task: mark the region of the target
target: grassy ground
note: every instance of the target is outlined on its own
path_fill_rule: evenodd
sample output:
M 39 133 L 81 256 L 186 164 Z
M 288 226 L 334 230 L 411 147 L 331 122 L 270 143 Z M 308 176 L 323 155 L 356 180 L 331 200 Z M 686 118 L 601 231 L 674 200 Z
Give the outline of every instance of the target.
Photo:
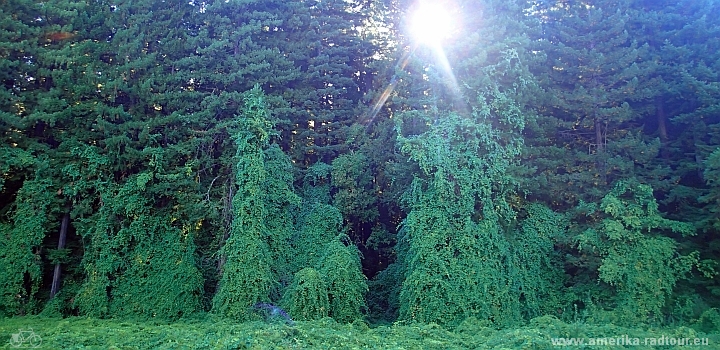
M 41 349 L 549 349 L 554 348 L 575 349 L 630 348 L 635 349 L 680 348 L 676 346 L 646 346 L 646 338 L 669 342 L 671 338 L 707 338 L 708 346 L 685 346 L 681 348 L 720 349 L 720 334 L 706 334 L 687 327 L 671 329 L 629 329 L 610 325 L 598 326 L 579 324 L 568 324 L 551 317 L 539 317 L 526 327 L 509 330 L 497 330 L 485 327 L 478 322 L 467 321 L 452 333 L 436 325 L 393 325 L 370 328 L 363 323 L 340 325 L 329 319 L 313 322 L 296 322 L 293 326 L 279 322 L 253 322 L 238 324 L 208 316 L 204 319 L 190 320 L 168 324 L 148 321 L 142 322 L 119 320 L 105 320 L 82 318 L 57 319 L 36 317 L 19 317 L 0 320 L 0 349 L 31 348 L 28 340 L 18 344 L 18 338 L 13 339 L 13 334 L 18 334 L 21 330 L 33 332 L 42 339 Z M 605 337 L 614 338 L 616 342 L 639 339 L 640 345 L 562 346 L 553 346 L 553 338 L 583 338 L 586 343 Z M 25 337 L 29 339 L 30 332 L 25 332 Z

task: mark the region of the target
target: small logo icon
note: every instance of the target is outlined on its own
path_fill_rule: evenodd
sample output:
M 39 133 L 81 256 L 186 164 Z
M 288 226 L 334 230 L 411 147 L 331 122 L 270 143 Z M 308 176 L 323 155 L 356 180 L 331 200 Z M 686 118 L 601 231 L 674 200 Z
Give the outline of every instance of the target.
M 25 330 L 21 329 L 16 333 L 11 335 L 10 343 L 11 347 L 16 348 L 37 348 L 41 346 L 42 342 L 41 337 L 34 332 L 32 328 L 29 328 Z

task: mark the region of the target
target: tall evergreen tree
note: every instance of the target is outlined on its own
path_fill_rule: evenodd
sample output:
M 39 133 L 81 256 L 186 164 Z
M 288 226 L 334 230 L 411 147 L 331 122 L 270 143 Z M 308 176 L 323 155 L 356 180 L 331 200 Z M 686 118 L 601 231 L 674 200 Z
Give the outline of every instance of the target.
M 652 185 L 668 214 L 677 219 L 703 222 L 703 215 L 707 212 L 697 200 L 702 194 L 703 181 L 701 171 L 703 161 L 717 144 L 717 140 L 712 140 L 712 125 L 717 123 L 716 118 L 712 118 L 718 88 L 711 83 L 715 77 L 710 68 L 717 63 L 717 38 L 718 23 L 711 14 L 718 5 L 711 1 L 685 1 L 677 2 L 655 1 L 636 1 L 634 5 L 635 15 L 630 29 L 633 36 L 649 44 L 644 60 L 655 64 L 654 74 L 645 74 L 639 78 L 642 85 L 646 85 L 656 98 L 638 106 L 645 115 L 646 131 L 659 138 L 662 144 L 659 160 L 670 169 L 663 178 L 654 178 L 645 174 L 638 174 L 638 178 Z
M 35 224 L 33 237 L 29 239 L 21 232 L 16 231 L 16 226 L 22 226 L 20 222 L 15 222 L 11 203 L 18 203 L 22 205 L 23 201 L 17 202 L 18 191 L 24 186 L 24 180 L 28 177 L 28 191 L 31 186 L 32 175 L 37 161 L 31 152 L 32 140 L 26 132 L 29 126 L 25 118 L 32 108 L 31 94 L 35 92 L 36 69 L 31 59 L 38 50 L 35 44 L 41 32 L 39 24 L 33 20 L 39 15 L 39 9 L 21 1 L 4 2 L 0 8 L 0 37 L 3 47 L 0 57 L 2 83 L 0 90 L 2 97 L 0 108 L 0 126 L 2 141 L 0 167 L 2 174 L 0 178 L 2 220 L 0 224 L 0 236 L 4 242 L 0 247 L 0 259 L 3 267 L 0 276 L 0 315 L 9 315 L 26 312 L 30 298 L 36 298 L 37 286 L 41 276 L 40 267 L 35 261 L 35 250 L 40 243 L 46 229 L 44 221 L 32 220 Z M 26 272 L 33 286 L 28 290 L 23 285 Z M 27 205 L 25 210 L 19 207 L 20 213 L 25 211 L 31 214 L 37 209 Z M 48 204 L 40 202 L 42 208 Z
M 276 279 L 272 272 L 272 260 L 266 240 L 267 231 L 265 223 L 267 211 L 266 206 L 267 191 L 264 186 L 267 179 L 264 150 L 268 147 L 272 125 L 269 121 L 261 90 L 257 86 L 247 94 L 244 112 L 238 121 L 241 126 L 238 134 L 234 136 L 237 146 L 237 164 L 235 171 L 238 190 L 233 199 L 233 219 L 231 232 L 222 250 L 228 261 L 223 266 L 219 288 L 213 300 L 213 308 L 215 312 L 235 318 L 248 319 L 248 313 L 255 303 L 268 301 Z
M 10 157 L 3 157 L 0 167 L 3 171 L 3 212 L 16 214 L 28 210 L 41 220 L 29 220 L 37 225 L 32 229 L 16 225 L 3 226 L 9 229 L 5 233 L 12 245 L 5 247 L 0 255 L 20 261 L 34 261 L 32 268 L 24 263 L 6 265 L 14 268 L 2 277 L 6 286 L 25 284 L 24 279 L 29 278 L 28 287 L 12 292 L 26 302 L 33 302 L 32 308 L 21 307 L 27 311 L 40 307 L 37 297 L 44 298 L 46 286 L 40 286 L 44 273 L 42 265 L 48 259 L 59 261 L 65 259 L 67 251 L 46 250 L 57 245 L 67 230 L 55 236 L 55 229 L 72 206 L 72 198 L 64 191 L 69 183 L 59 171 L 70 160 L 68 149 L 80 139 L 90 142 L 98 134 L 89 128 L 85 130 L 76 126 L 86 126 L 96 104 L 94 97 L 100 78 L 95 74 L 97 65 L 94 53 L 103 44 L 91 39 L 98 33 L 82 31 L 85 26 L 91 27 L 103 22 L 97 15 L 103 5 L 65 2 L 31 4 L 22 2 L 7 2 L 2 4 L 2 12 L 11 14 L 2 18 L 4 28 L 3 47 L 3 93 L 7 99 L 0 116 L 3 127 L 3 154 Z M 22 199 L 34 191 L 43 194 L 30 201 Z M 18 312 L 18 303 L 8 302 L 14 309 Z M 13 220 L 11 215 L 1 221 L 8 223 Z M 55 280 L 59 286 L 60 270 Z
M 671 218 L 693 222 L 698 232 L 697 236 L 680 243 L 681 249 L 686 252 L 699 250 L 702 263 L 692 271 L 692 279 L 680 282 L 683 288 L 675 298 L 675 304 L 686 305 L 684 319 L 699 317 L 696 310 L 705 308 L 718 302 L 717 293 L 720 287 L 716 277 L 716 268 L 707 268 L 715 263 L 708 263 L 717 256 L 717 227 L 713 225 L 716 217 L 716 205 L 707 199 L 712 197 L 712 178 L 705 176 L 713 173 L 707 171 L 713 164 L 713 153 L 720 143 L 719 132 L 718 103 L 720 92 L 718 81 L 717 68 L 720 63 L 718 34 L 720 23 L 716 14 L 720 8 L 716 1 L 703 1 L 694 3 L 669 3 L 661 12 L 674 19 L 674 25 L 666 27 L 667 38 L 658 55 L 667 68 L 667 89 L 663 97 L 665 112 L 671 126 L 665 152 L 665 159 L 675 171 L 676 185 L 662 192 L 661 202 Z
M 691 5 L 699 7 L 697 11 L 675 26 L 665 34 L 669 37 L 657 55 L 664 64 L 667 76 L 663 98 L 665 117 L 669 119 L 674 132 L 669 133 L 665 151 L 665 158 L 675 170 L 679 184 L 665 191 L 666 198 L 662 201 L 670 206 L 673 217 L 684 220 L 691 219 L 698 223 L 698 227 L 704 231 L 708 230 L 707 214 L 709 209 L 696 199 L 704 194 L 703 163 L 720 143 L 717 133 L 720 120 L 717 116 L 720 87 L 717 83 L 718 77 L 715 67 L 720 63 L 718 52 L 720 43 L 717 39 L 720 24 L 711 14 L 718 10 L 718 4 L 714 2 L 703 2 L 700 8 L 696 2 Z M 685 10 L 674 4 L 662 10 L 666 13 L 674 13 Z
M 580 251 L 597 254 L 603 259 L 598 270 L 599 280 L 614 286 L 617 294 L 613 296 L 615 317 L 624 324 L 636 324 L 640 322 L 656 323 L 662 320 L 662 311 L 668 301 L 678 280 L 683 279 L 697 262 L 697 251 L 684 256 L 678 254 L 676 241 L 660 233 L 664 230 L 680 233 L 684 236 L 695 234 L 692 225 L 662 218 L 658 210 L 658 205 L 652 195 L 651 187 L 637 183 L 630 179 L 615 184 L 613 189 L 603 199 L 599 207 L 603 214 L 603 219 L 597 227 L 591 228 L 576 237 Z M 600 308 L 605 307 L 604 303 L 611 300 L 600 300 Z
M 223 1 L 208 3 L 204 16 L 208 24 L 200 27 L 193 41 L 202 60 L 186 60 L 186 67 L 198 73 L 195 80 L 201 90 L 210 91 L 220 87 L 224 90 L 244 91 L 259 83 L 268 95 L 268 107 L 280 123 L 283 150 L 289 151 L 296 164 L 306 167 L 318 160 L 329 162 L 343 146 L 344 130 L 359 114 L 357 109 L 364 92 L 360 83 L 366 73 L 364 65 L 374 53 L 370 44 L 362 40 L 358 32 L 365 16 L 362 3 L 325 0 L 305 2 L 269 1 L 230 2 Z
M 165 4 L 147 3 L 119 4 L 106 7 L 104 39 L 116 48 L 111 52 L 108 46 L 95 51 L 96 62 L 105 66 L 94 71 L 105 80 L 95 88 L 102 102 L 94 112 L 89 127 L 102 135 L 97 142 L 72 148 L 80 161 L 66 171 L 77 179 L 73 184 L 83 184 L 73 190 L 85 199 L 87 210 L 78 220 L 78 231 L 89 242 L 83 262 L 87 277 L 75 300 L 80 312 L 92 315 L 138 315 L 167 318 L 175 318 L 201 310 L 203 278 L 198 268 L 195 240 L 203 225 L 201 195 L 195 179 L 192 142 L 188 142 L 192 128 L 181 128 L 185 111 L 168 102 L 178 95 L 170 73 L 173 60 L 183 56 L 182 48 L 188 25 L 184 18 L 193 11 L 193 7 L 184 2 L 170 2 Z M 87 163 L 101 166 L 82 167 Z
M 399 266 L 402 283 L 399 293 L 400 317 L 407 320 L 456 325 L 467 317 L 475 317 L 503 326 L 518 323 L 523 316 L 548 310 L 536 302 L 548 291 L 543 278 L 557 277 L 558 270 L 547 261 L 532 259 L 537 265 L 523 265 L 521 261 L 534 251 L 543 250 L 552 245 L 552 237 L 560 233 L 545 223 L 539 230 L 552 233 L 532 242 L 521 237 L 534 231 L 529 221 L 526 230 L 515 231 L 511 224 L 517 217 L 512 204 L 515 182 L 512 166 L 522 149 L 521 133 L 528 115 L 527 94 L 532 91 L 533 79 L 526 65 L 533 56 L 527 51 L 528 41 L 519 31 L 509 31 L 507 23 L 520 23 L 519 27 L 525 26 L 520 3 L 486 3 L 481 13 L 479 2 L 469 1 L 462 4 L 469 15 L 463 17 L 467 34 L 448 50 L 463 98 L 458 99 L 468 104 L 470 112 L 464 113 L 452 90 L 438 100 L 438 104 L 396 114 L 399 147 L 419 168 L 405 196 L 405 203 L 408 213 L 401 230 Z M 526 242 L 525 246 L 513 245 L 510 236 Z M 521 304 L 520 300 L 523 293 L 535 305 Z M 519 272 L 526 268 L 539 272 L 531 276 Z M 536 221 L 546 212 L 531 210 Z M 412 126 L 413 119 L 423 126 L 419 129 Z M 459 112 L 446 110 L 458 108 Z M 483 13 L 482 18 L 473 16 Z
M 642 166 L 656 166 L 653 162 L 660 145 L 637 134 L 641 131 L 639 113 L 633 109 L 634 102 L 651 100 L 655 97 L 649 89 L 639 86 L 639 77 L 652 71 L 653 63 L 641 60 L 647 48 L 628 34 L 629 1 L 601 1 L 551 2 L 551 6 L 536 14 L 544 20 L 538 50 L 548 56 L 544 68 L 534 67 L 545 92 L 544 99 L 537 101 L 540 117 L 529 124 L 526 134 L 528 138 L 527 159 L 536 169 L 532 180 L 527 183 L 531 193 L 558 208 L 570 208 L 581 200 L 590 201 L 599 200 L 613 180 L 635 175 Z

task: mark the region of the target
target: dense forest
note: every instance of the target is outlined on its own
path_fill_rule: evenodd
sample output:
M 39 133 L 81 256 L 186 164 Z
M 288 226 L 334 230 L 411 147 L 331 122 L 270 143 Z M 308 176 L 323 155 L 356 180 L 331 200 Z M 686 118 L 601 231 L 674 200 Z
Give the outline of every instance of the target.
M 635 325 L 720 324 L 720 9 L 715 0 L 455 0 L 446 4 L 456 25 L 441 45 L 421 45 L 408 31 L 408 15 L 418 3 L 406 0 L 190 0 L 138 1 L 1 0 L 0 11 L 0 317 L 36 314 L 56 316 L 143 317 L 174 320 L 206 312 L 238 320 L 257 319 L 257 305 L 278 305 L 296 320 L 316 320 L 435 323 L 452 329 L 470 317 L 496 328 L 514 327 L 546 314 L 562 320 Z

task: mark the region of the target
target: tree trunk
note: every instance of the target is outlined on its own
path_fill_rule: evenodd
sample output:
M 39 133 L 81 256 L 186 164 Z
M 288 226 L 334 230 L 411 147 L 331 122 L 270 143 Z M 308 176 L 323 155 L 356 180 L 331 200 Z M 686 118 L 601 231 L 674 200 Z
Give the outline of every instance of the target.
M 59 262 L 55 264 L 53 277 L 50 294 L 50 299 L 54 298 L 54 297 L 58 292 L 60 288 L 61 272 L 61 263 Z M 69 223 L 70 215 L 67 211 L 62 220 L 59 238 L 58 245 L 58 250 L 64 249 L 66 241 L 67 233 Z
M 596 149 L 598 154 L 602 153 L 604 149 L 604 145 L 603 128 L 602 122 L 600 118 L 595 118 L 594 121 Z
M 596 154 L 597 160 L 596 162 L 597 172 L 602 180 L 602 184 L 607 184 L 607 175 L 606 162 L 604 152 L 606 138 L 605 140 L 605 130 L 603 130 L 603 124 L 601 118 L 595 117 L 594 122 L 595 134 L 596 150 Z
M 662 101 L 661 97 L 656 97 L 656 116 L 658 124 L 658 131 L 661 142 L 660 156 L 664 159 L 669 159 L 669 153 L 667 149 L 667 143 L 668 139 L 666 117 L 664 109 L 664 105 Z
M 658 124 L 658 130 L 660 138 L 663 144 L 664 145 L 668 139 L 666 120 L 666 117 L 664 109 L 664 105 L 661 98 L 657 96 L 656 101 L 656 113 Z
M 232 204 L 233 196 L 233 186 L 232 181 L 229 181 L 228 189 L 229 188 L 227 195 L 224 200 L 225 200 L 223 211 L 224 227 L 224 232 L 219 246 L 221 253 L 217 263 L 218 278 L 217 287 L 219 288 L 220 281 L 222 277 L 224 266 L 227 260 L 227 255 L 223 252 L 223 248 L 228 238 L 231 229 L 234 216 Z

